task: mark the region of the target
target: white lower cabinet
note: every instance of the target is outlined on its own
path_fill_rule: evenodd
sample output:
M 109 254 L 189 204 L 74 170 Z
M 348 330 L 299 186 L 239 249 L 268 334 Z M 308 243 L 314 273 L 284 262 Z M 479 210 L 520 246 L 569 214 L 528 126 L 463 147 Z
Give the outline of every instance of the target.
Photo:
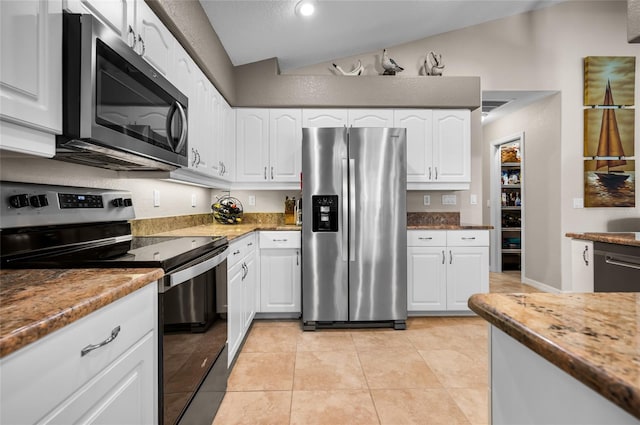
M 260 313 L 301 313 L 301 260 L 300 256 L 301 236 L 299 231 L 288 232 L 284 231 L 262 231 L 260 235 Z
M 593 242 L 585 240 L 572 239 L 571 244 L 572 280 L 572 292 L 594 292 L 594 272 L 593 257 L 594 253 L 593 248 Z
M 135 424 L 149 424 L 158 422 L 157 305 L 157 283 L 152 283 L 33 343 L 5 357 L 0 360 L 0 388 L 2 395 L 0 402 L 0 424 L 49 423 L 68 424 L 72 423 Z M 92 344 L 99 344 L 118 330 L 117 336 L 110 342 L 83 355 L 80 351 Z
M 418 230 L 409 230 L 408 235 L 408 254 L 407 258 L 408 268 L 408 313 L 431 312 L 468 312 L 467 300 L 473 293 L 484 293 L 489 291 L 489 235 L 487 230 L 432 231 Z
M 227 364 L 231 365 L 244 339 L 256 312 L 256 303 L 255 298 L 258 269 L 256 265 L 256 245 L 255 232 L 233 241 L 229 245 L 229 254 L 227 260 L 228 273 L 227 294 L 227 324 L 229 355 Z

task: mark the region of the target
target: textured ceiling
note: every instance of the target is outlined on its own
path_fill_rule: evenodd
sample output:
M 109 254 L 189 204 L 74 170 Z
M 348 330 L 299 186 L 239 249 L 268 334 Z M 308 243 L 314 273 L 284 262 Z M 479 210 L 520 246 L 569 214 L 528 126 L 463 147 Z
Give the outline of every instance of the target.
M 282 70 L 294 69 L 331 60 L 372 51 L 516 14 L 559 3 L 563 0 L 418 0 L 414 1 L 394 0 L 316 0 L 316 14 L 307 18 L 295 15 L 296 0 L 199 0 L 234 65 L 240 65 L 274 57 L 278 58 Z

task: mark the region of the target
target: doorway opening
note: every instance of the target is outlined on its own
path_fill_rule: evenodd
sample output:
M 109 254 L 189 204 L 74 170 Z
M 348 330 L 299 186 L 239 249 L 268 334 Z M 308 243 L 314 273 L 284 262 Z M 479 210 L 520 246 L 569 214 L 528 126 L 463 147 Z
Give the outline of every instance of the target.
M 493 259 L 491 271 L 495 272 L 512 271 L 519 271 L 524 275 L 524 235 L 525 223 L 524 162 L 524 133 L 511 136 L 494 141 L 489 145 L 492 151 L 491 196 L 491 223 L 494 228 L 493 237 Z

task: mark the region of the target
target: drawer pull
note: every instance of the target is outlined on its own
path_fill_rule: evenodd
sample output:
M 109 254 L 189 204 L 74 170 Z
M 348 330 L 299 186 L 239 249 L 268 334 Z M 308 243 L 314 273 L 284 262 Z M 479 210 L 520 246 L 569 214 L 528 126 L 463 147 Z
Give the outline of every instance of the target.
M 111 334 L 108 338 L 101 342 L 97 344 L 92 344 L 88 345 L 81 350 L 81 357 L 84 356 L 92 351 L 97 349 L 112 342 L 118 335 L 120 331 L 120 326 L 118 326 L 112 330 Z
M 475 237 L 461 237 L 462 240 L 474 240 L 477 238 Z
M 237 250 L 233 252 L 233 255 L 236 255 L 240 253 L 240 250 Z
M 273 239 L 273 242 L 286 242 L 289 240 L 285 238 L 286 239 Z
M 422 240 L 431 240 L 434 238 L 430 237 L 420 237 L 417 239 Z
M 586 245 L 582 255 L 585 266 L 588 266 L 589 264 L 587 255 L 588 253 L 588 245 Z
M 246 245 L 248 246 L 252 246 L 253 244 L 253 242 L 250 242 Z

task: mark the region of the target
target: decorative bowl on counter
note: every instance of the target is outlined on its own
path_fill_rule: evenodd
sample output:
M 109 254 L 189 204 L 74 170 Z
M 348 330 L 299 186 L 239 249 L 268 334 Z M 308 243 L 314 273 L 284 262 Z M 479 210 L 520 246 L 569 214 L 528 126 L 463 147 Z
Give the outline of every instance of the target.
M 242 222 L 243 212 L 243 207 L 240 201 L 236 198 L 229 196 L 223 196 L 216 201 L 212 206 L 213 214 L 214 218 L 219 222 L 225 224 L 237 224 Z

